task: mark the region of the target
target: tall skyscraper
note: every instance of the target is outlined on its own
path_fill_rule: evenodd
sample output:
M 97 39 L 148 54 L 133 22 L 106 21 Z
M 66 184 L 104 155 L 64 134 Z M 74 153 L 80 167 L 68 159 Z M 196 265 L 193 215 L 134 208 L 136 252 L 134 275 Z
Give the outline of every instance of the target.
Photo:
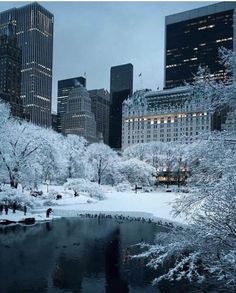
M 58 117 L 57 113 L 53 112 L 52 113 L 52 129 L 57 132 L 58 132 Z
M 57 109 L 58 117 L 58 132 L 62 132 L 62 128 L 61 121 L 63 117 L 63 116 L 66 112 L 66 107 L 70 91 L 75 88 L 81 85 L 86 88 L 86 80 L 84 77 L 80 76 L 81 77 L 77 77 L 58 81 L 58 99 L 57 103 L 58 103 Z
M 110 96 L 108 91 L 104 89 L 97 89 L 93 90 L 90 90 L 89 93 L 91 100 L 91 105 L 93 114 L 94 112 L 97 128 L 97 136 L 102 135 L 104 143 L 108 144 L 109 142 L 109 125 L 110 105 Z
M 91 100 L 88 92 L 83 85 L 79 85 L 70 91 L 67 102 L 66 107 L 66 111 L 62 118 L 62 134 L 74 134 L 82 136 L 89 142 L 95 142 L 97 137 L 96 136 L 96 124 L 94 115 L 91 110 Z
M 36 124 L 44 126 L 51 126 L 51 108 L 52 86 L 52 73 L 53 51 L 53 14 L 51 13 L 36 2 L 34 2 L 19 8 L 14 8 L 0 13 L 0 33 L 4 34 L 8 27 L 9 23 L 12 24 L 13 32 L 16 33 L 18 44 L 22 50 L 22 68 L 21 75 L 22 81 L 21 96 L 26 113 L 29 117 L 30 121 Z
M 220 47 L 224 47 L 228 49 L 235 50 L 236 42 L 235 34 L 236 32 L 236 2 L 223 2 L 211 5 L 188 11 L 172 15 L 166 17 L 165 22 L 165 87 L 168 88 L 184 85 L 184 82 L 192 82 L 199 65 L 208 66 L 212 74 L 212 78 L 216 80 L 224 80 L 225 76 L 224 67 L 219 63 L 218 50 Z
M 23 107 L 21 97 L 20 98 L 21 92 L 21 78 L 22 56 L 22 52 L 17 43 L 16 36 L 13 32 L 11 23 L 9 24 L 8 31 L 5 31 L 5 34 L 0 35 L 0 98 L 5 102 L 9 103 L 11 110 L 12 115 L 22 118 L 24 117 L 23 112 Z
M 122 125 L 122 103 L 127 97 L 132 95 L 133 91 L 133 64 L 127 64 L 111 67 L 110 78 L 110 94 L 111 98 L 110 115 L 109 141 L 109 145 L 113 148 L 120 149 L 121 147 Z

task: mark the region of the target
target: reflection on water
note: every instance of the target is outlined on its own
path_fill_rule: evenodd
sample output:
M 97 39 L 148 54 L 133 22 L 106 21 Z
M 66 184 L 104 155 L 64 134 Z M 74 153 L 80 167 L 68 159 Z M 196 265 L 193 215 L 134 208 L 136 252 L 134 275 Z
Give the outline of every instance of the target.
M 124 261 L 124 255 L 130 245 L 134 244 L 143 239 L 148 242 L 152 242 L 156 231 L 161 230 L 155 224 L 135 222 L 125 222 L 119 225 L 115 220 L 107 219 L 90 219 L 68 218 L 29 227 L 15 226 L 0 229 L 0 292 L 20 293 L 53 292 L 57 293 L 74 292 L 96 293 L 105 292 L 109 293 L 144 292 L 158 292 L 157 288 L 151 287 L 151 282 L 154 277 L 153 272 L 146 269 L 142 261 Z

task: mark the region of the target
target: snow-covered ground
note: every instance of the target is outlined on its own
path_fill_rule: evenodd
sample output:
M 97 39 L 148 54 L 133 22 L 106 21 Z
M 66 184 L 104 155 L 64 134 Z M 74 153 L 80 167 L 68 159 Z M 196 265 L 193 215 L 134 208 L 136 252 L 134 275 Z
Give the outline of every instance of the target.
M 45 213 L 41 212 L 37 213 L 27 212 L 25 216 L 24 213 L 24 212 L 17 210 L 16 211 L 14 214 L 11 208 L 10 210 L 9 208 L 7 216 L 5 213 L 5 211 L 2 212 L 2 214 L 0 214 L 0 224 L 1 222 L 1 221 L 6 220 L 17 222 L 25 219 L 26 218 L 35 218 L 36 221 L 49 221 L 56 217 L 49 216 L 51 217 L 47 218 L 46 217 L 46 211 Z
M 179 194 L 174 192 L 166 192 L 165 189 L 146 192 L 139 191 L 136 193 L 133 191 L 127 191 L 119 192 L 114 188 L 110 186 L 102 186 L 106 199 L 104 200 L 98 200 L 90 197 L 85 193 L 81 193 L 75 198 L 73 190 L 65 190 L 63 186 L 50 186 L 42 185 L 40 188 L 45 196 L 47 193 L 62 194 L 62 199 L 56 200 L 57 199 L 51 200 L 52 205 L 50 206 L 53 210 L 53 214 L 48 218 L 46 218 L 46 211 L 49 206 L 38 209 L 28 210 L 25 217 L 24 213 L 18 210 L 14 214 L 10 208 L 7 216 L 4 211 L 0 216 L 0 220 L 20 221 L 26 218 L 34 217 L 36 221 L 42 221 L 49 220 L 54 218 L 63 217 L 79 216 L 81 214 L 98 214 L 100 213 L 112 215 L 121 215 L 126 216 L 150 218 L 155 221 L 161 220 L 169 222 L 186 223 L 185 219 L 178 217 L 173 217 L 171 204 L 173 201 Z
M 153 220 L 157 220 L 161 219 L 167 221 L 182 223 L 186 223 L 184 219 L 179 217 L 175 218 L 171 213 L 172 209 L 171 204 L 173 201 L 179 194 L 174 192 L 169 192 L 158 190 L 146 193 L 141 191 L 136 192 L 132 191 L 117 192 L 114 188 L 107 186 L 103 187 L 105 193 L 106 199 L 100 201 L 89 197 L 82 193 L 77 197 L 73 197 L 73 191 L 64 191 L 63 187 L 59 186 L 53 186 L 48 189 L 56 190 L 64 197 L 61 199 L 56 201 L 57 205 L 53 207 L 54 215 L 61 216 L 76 216 L 82 213 L 96 213 L 117 214 L 128 215 L 138 217 L 152 218 Z

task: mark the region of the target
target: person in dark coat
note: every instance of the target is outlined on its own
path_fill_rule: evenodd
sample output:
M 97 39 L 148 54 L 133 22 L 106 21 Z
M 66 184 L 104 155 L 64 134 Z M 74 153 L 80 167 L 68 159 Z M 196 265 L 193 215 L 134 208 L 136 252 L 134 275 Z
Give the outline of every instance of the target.
M 25 204 L 24 206 L 24 210 L 23 208 L 24 214 L 25 216 L 27 212 L 27 208 Z
M 17 212 L 16 211 L 16 202 L 14 202 L 13 205 L 13 213 Z
M 47 208 L 46 215 L 47 219 L 50 215 L 51 212 L 52 214 L 52 209 L 50 207 L 48 210 Z
M 5 205 L 4 209 L 5 207 L 5 214 L 8 215 L 8 205 Z
M 79 194 L 75 189 L 74 191 L 74 197 L 80 196 L 79 195 Z
M 0 212 L 2 215 L 3 209 L 3 205 L 1 203 L 0 208 Z

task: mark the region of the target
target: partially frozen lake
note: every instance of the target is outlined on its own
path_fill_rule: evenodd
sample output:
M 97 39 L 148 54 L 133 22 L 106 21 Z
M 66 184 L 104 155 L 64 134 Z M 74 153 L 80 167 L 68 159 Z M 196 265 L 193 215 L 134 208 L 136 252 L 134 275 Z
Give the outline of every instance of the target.
M 157 292 L 157 288 L 151 287 L 151 282 L 155 276 L 154 272 L 147 269 L 142 261 L 125 261 L 125 256 L 130 245 L 135 244 L 143 240 L 147 242 L 153 242 L 155 233 L 164 229 L 152 223 L 146 223 L 122 221 L 117 221 L 113 219 L 64 218 L 48 223 L 39 224 L 29 227 L 23 226 L 5 227 L 0 229 L 0 263 L 1 271 L 0 276 L 1 292 L 19 293 L 22 292 L 26 293 L 49 292 L 61 293 L 70 292 L 100 293 L 107 292 Z

